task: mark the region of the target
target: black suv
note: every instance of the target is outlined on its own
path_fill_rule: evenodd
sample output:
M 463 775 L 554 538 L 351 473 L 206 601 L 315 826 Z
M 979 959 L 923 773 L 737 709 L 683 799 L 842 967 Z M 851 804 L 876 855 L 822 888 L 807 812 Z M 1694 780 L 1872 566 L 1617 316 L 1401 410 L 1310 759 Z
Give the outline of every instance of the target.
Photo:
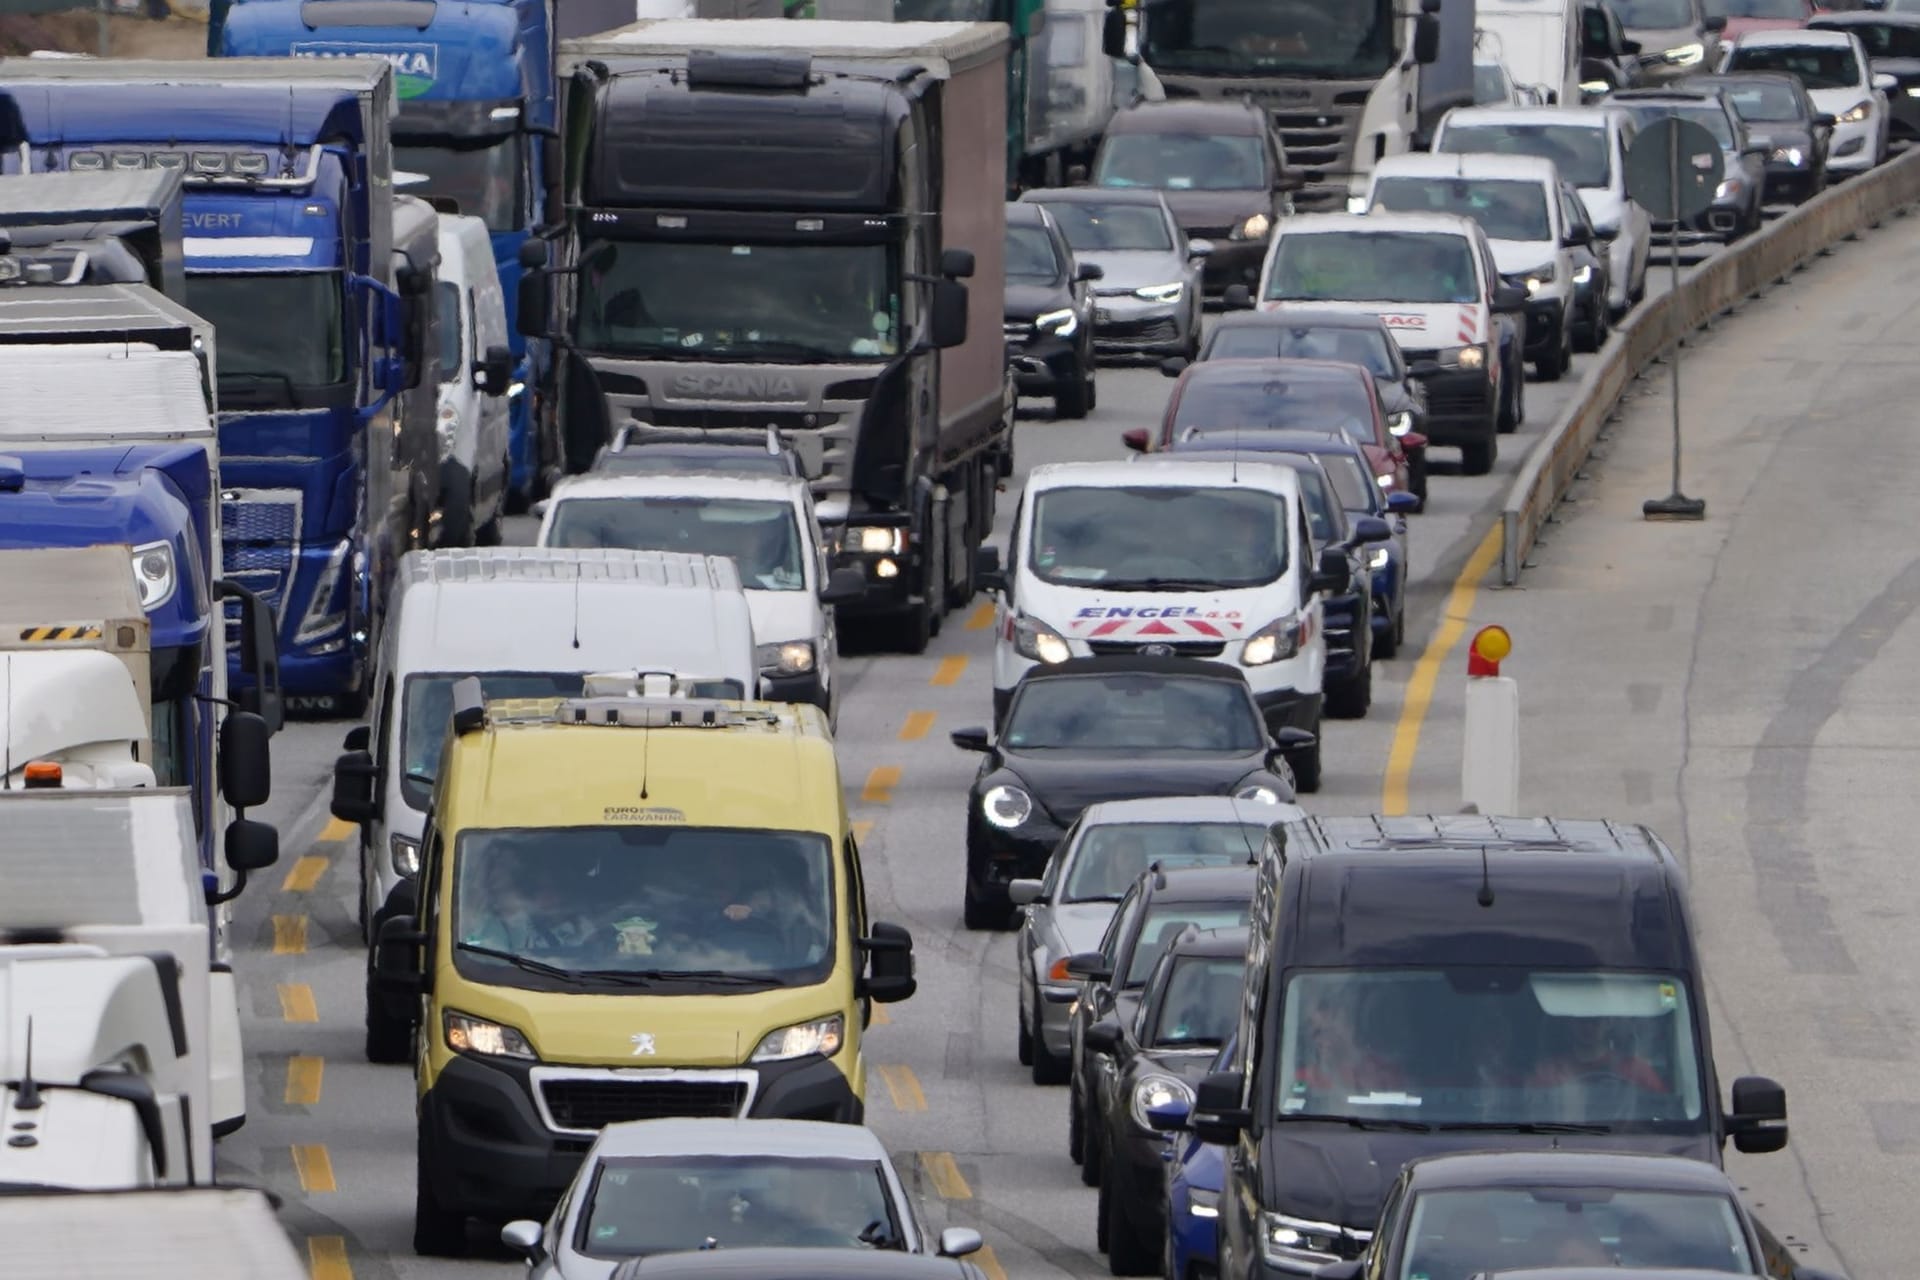
M 1058 418 L 1083 419 L 1096 405 L 1092 294 L 1087 285 L 1104 274 L 1096 264 L 1078 264 L 1056 221 L 1043 205 L 1011 202 L 1006 207 L 1004 327 L 1007 359 L 1020 394 L 1052 397 Z

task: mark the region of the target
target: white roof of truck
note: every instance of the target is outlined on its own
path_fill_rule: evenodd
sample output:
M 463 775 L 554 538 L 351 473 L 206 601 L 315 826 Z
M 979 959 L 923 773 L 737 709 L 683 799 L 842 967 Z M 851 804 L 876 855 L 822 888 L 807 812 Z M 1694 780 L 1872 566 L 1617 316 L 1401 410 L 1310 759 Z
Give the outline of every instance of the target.
M 62 444 L 86 440 L 148 440 L 214 436 L 215 428 L 203 394 L 198 359 L 189 352 L 142 349 L 139 343 L 91 343 L 83 345 L 0 345 L 0 387 L 5 387 L 7 419 L 0 447 L 31 441 Z
M 132 572 L 129 545 L 102 544 L 90 547 L 0 548 L 0 581 L 8 585 L 0 595 L 0 626 L 15 625 L 24 628 L 122 621 L 144 626 L 146 619 Z M 8 442 L 0 436 L 0 453 L 4 453 Z M 0 648 L 13 648 L 12 636 Z
M 823 60 L 882 61 L 920 60 L 933 74 L 947 74 L 952 64 L 965 64 L 1008 45 L 1009 29 L 1000 23 L 668 18 L 643 20 L 599 35 L 561 42 L 562 54 L 572 57 L 641 56 L 663 57 L 684 56 L 695 51 L 756 51 L 806 53 Z
M 336 85 L 358 91 L 369 89 L 391 75 L 392 67 L 384 58 L 364 56 L 316 59 L 266 57 L 175 60 L 119 58 L 36 59 L 25 57 L 0 58 L 0 76 L 9 81 L 44 80 L 128 84 L 171 84 L 215 86 L 240 83 L 271 85 Z
M 199 1188 L 167 1190 L 0 1196 L 0 1233 L 7 1241 L 5 1273 L 9 1280 L 288 1280 L 307 1280 L 307 1269 L 264 1193 L 256 1190 Z
M 0 897 L 0 930 L 46 929 L 195 923 L 204 928 L 207 916 L 189 793 L 183 789 L 131 791 L 43 790 L 0 792 L 0 872 L 7 889 Z M 14 1280 L 13 1256 L 0 1272 Z

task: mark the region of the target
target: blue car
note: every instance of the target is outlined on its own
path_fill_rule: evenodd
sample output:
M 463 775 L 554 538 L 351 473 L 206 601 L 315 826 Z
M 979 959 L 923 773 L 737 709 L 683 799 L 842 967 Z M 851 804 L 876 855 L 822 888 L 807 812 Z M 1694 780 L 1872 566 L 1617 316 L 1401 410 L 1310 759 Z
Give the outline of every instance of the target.
M 1409 575 L 1407 514 L 1419 508 L 1421 500 L 1406 492 L 1382 493 L 1373 479 L 1373 473 L 1362 447 L 1345 435 L 1286 430 L 1247 430 L 1189 431 L 1171 444 L 1172 452 L 1279 452 L 1315 455 L 1322 464 L 1350 521 L 1364 515 L 1385 519 L 1393 532 L 1392 538 L 1371 548 L 1373 658 L 1391 658 L 1404 640 L 1406 595 Z
M 1224 1147 L 1201 1142 L 1189 1129 L 1173 1133 L 1167 1151 L 1168 1240 L 1167 1280 L 1210 1280 L 1217 1275 L 1217 1239 L 1218 1205 L 1223 1183 Z M 1209 1071 L 1225 1070 L 1230 1064 L 1233 1045 L 1229 1041 L 1216 1058 Z

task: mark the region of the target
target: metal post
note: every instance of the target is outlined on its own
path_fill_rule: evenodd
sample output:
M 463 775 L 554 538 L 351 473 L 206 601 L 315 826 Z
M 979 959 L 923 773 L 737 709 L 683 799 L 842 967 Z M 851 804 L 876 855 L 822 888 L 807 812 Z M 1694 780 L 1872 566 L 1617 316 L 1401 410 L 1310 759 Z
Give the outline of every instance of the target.
M 96 13 L 97 19 L 97 56 L 104 58 L 110 56 L 110 23 L 109 19 L 111 0 L 98 0 Z
M 1699 520 L 1705 517 L 1705 501 L 1684 496 L 1681 486 L 1681 389 L 1682 337 L 1676 333 L 1670 357 L 1672 396 L 1673 449 L 1672 454 L 1672 487 L 1669 497 L 1643 502 L 1643 516 L 1649 519 L 1678 520 Z M 1677 294 L 1680 286 L 1681 174 L 1681 141 L 1679 129 L 1669 131 L 1670 292 Z

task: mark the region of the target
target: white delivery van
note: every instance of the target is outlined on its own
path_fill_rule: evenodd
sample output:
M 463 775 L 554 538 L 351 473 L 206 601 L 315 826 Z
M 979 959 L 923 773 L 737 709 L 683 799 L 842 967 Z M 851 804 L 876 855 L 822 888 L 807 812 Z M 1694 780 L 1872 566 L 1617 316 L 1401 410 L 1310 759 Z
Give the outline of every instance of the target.
M 435 287 L 441 348 L 437 422 L 441 521 L 435 545 L 454 547 L 498 543 L 507 490 L 510 398 L 527 392 L 514 386 L 505 303 L 487 225 L 475 216 L 439 214 L 439 266 Z
M 561 549 L 617 548 L 678 551 L 732 558 L 752 613 L 761 698 L 817 705 L 837 723 L 837 685 L 832 677 L 837 645 L 833 603 L 859 598 L 865 582 L 858 568 L 831 572 L 807 481 L 791 476 L 676 473 L 652 475 L 582 475 L 560 481 L 538 509 L 543 513 L 536 545 Z
M 1476 50 L 1492 53 L 1504 64 L 1516 85 L 1535 91 L 1544 105 L 1580 105 L 1580 0 L 1475 0 Z
M 1165 460 L 1150 468 L 1119 462 L 1047 464 L 1032 469 L 1015 515 L 1003 568 L 991 548 L 983 558 L 983 585 L 995 595 L 994 702 L 996 724 L 1002 719 L 1016 682 L 1033 666 L 1113 654 L 1204 658 L 1240 666 L 1275 736 L 1293 728 L 1314 735 L 1313 744 L 1286 752 L 1300 792 L 1317 791 L 1321 774 L 1319 739 L 1326 651 L 1322 622 L 1322 596 L 1349 589 L 1346 553 L 1335 548 L 1325 567 L 1316 563 L 1296 472 L 1275 463 Z
M 8 1280 L 78 1280 L 82 1277 L 137 1276 L 144 1280 L 308 1280 L 308 1266 L 279 1221 L 267 1192 L 252 1188 L 206 1188 L 77 1193 L 22 1190 L 0 1197 L 0 1233 L 9 1241 L 4 1273 Z

